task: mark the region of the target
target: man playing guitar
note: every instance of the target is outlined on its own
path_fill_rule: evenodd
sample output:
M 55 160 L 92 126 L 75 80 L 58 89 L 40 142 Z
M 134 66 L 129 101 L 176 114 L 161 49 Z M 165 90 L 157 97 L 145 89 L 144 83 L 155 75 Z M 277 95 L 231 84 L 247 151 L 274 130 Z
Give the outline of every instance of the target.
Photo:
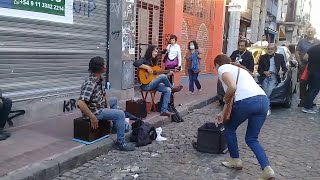
M 141 88 L 142 90 L 147 91 L 156 90 L 163 93 L 163 103 L 161 107 L 161 116 L 170 116 L 175 114 L 173 113 L 168 111 L 168 106 L 170 99 L 171 93 L 179 92 L 183 87 L 182 85 L 176 86 L 178 87 L 173 87 L 168 78 L 168 76 L 173 75 L 174 71 L 168 71 L 168 75 L 162 74 L 158 76 L 154 76 L 155 72 L 153 70 L 154 65 L 157 62 L 158 50 L 157 46 L 152 45 L 150 46 L 149 46 L 143 58 L 138 60 L 134 62 L 134 66 L 139 68 L 139 73 L 145 72 L 143 74 L 139 74 L 140 80 L 141 81 L 141 77 L 144 77 L 144 80 L 148 80 L 149 75 L 154 78 L 148 83 L 148 84 L 141 82 L 142 83 Z

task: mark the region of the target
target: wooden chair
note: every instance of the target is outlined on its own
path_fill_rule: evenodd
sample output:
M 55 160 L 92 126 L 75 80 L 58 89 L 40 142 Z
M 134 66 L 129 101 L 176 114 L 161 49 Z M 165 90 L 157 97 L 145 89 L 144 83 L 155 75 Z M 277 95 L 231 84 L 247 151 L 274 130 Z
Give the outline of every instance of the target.
M 146 91 L 145 91 L 141 89 L 140 90 L 143 100 L 147 101 L 145 100 L 147 99 L 149 92 L 151 96 L 151 110 L 155 112 L 157 111 L 157 110 L 155 102 L 155 96 L 157 91 L 156 90 Z

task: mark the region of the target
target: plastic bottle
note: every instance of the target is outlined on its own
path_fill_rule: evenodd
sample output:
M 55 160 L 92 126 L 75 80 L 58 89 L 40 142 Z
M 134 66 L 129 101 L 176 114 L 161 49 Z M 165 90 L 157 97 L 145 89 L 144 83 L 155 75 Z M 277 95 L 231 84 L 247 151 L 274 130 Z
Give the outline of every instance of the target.
M 107 82 L 106 85 L 106 89 L 110 89 L 110 82 Z

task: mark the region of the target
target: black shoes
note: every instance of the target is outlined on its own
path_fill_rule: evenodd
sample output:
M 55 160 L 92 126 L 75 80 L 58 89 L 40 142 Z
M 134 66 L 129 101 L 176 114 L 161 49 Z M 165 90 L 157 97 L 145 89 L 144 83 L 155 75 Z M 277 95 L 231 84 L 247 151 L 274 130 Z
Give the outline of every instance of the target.
M 135 149 L 135 147 L 131 146 L 126 143 L 119 144 L 121 143 L 116 142 L 116 146 L 118 150 L 123 151 L 134 151 Z
M 175 114 L 175 113 L 167 111 L 168 112 L 163 112 L 159 115 L 162 116 L 171 116 Z
M 182 90 L 183 86 L 181 85 L 178 86 L 173 88 L 172 89 L 172 93 L 178 92 Z

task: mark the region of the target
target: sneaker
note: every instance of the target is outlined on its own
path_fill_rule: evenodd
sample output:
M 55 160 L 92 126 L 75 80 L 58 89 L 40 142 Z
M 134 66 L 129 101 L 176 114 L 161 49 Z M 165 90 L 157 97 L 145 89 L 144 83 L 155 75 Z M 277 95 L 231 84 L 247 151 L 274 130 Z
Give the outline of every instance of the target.
M 318 113 L 318 110 L 308 109 L 304 108 L 303 107 L 302 112 L 310 114 L 314 114 Z
M 259 180 L 275 180 L 275 173 L 273 169 L 269 166 L 268 166 L 263 169 L 263 173 L 261 175 L 258 179 Z
M 127 144 L 128 143 L 123 143 L 121 144 L 117 142 L 116 145 L 118 150 L 123 151 L 134 151 L 135 149 L 136 148 Z
M 267 113 L 267 116 L 270 116 L 271 114 L 271 110 L 269 109 Z
M 237 170 L 242 170 L 243 167 L 241 159 L 237 158 L 228 158 L 228 159 L 222 162 L 222 165 L 229 168 L 233 168 Z
M 189 91 L 186 95 L 193 95 L 194 93 Z

